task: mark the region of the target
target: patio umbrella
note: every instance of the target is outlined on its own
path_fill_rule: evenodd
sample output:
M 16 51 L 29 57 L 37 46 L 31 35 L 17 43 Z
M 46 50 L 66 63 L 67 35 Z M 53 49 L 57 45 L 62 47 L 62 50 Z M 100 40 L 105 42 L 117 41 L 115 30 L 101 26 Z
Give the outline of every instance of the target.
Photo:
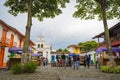
M 69 56 L 74 56 L 75 54 L 74 53 L 70 53 Z
M 106 47 L 101 47 L 99 48 L 94 52 L 99 53 L 100 53 L 104 51 L 108 51 Z M 112 47 L 112 52 L 120 52 L 120 48 L 116 47 Z
M 12 47 L 11 49 L 10 47 L 8 51 L 11 52 L 18 52 L 18 53 L 23 51 L 23 48 L 19 47 Z M 28 49 L 28 52 L 32 53 L 32 49 L 31 51 L 29 47 Z
M 120 52 L 120 48 L 116 47 L 112 47 L 113 52 Z
M 10 52 L 21 51 L 22 51 L 22 48 L 20 47 L 13 47 L 8 50 Z
M 33 54 L 30 56 L 37 57 L 41 55 L 41 54 L 33 53 L 35 54 Z

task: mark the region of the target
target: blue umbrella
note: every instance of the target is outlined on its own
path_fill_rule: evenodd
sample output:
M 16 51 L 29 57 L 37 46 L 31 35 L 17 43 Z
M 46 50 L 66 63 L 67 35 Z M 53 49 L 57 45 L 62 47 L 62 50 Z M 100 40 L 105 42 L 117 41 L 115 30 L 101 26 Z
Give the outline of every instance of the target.
M 70 53 L 69 56 L 74 56 L 75 54 L 74 53 Z

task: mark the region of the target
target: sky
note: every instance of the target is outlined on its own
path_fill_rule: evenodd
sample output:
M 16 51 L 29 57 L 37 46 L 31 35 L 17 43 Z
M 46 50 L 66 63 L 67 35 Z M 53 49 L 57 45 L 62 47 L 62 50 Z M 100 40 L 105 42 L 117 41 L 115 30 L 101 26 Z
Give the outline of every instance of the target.
M 37 41 L 39 36 L 41 35 L 44 36 L 45 41 L 49 44 L 52 45 L 52 49 L 64 49 L 68 46 L 72 44 L 78 44 L 80 42 L 84 42 L 94 40 L 92 39 L 95 35 L 99 34 L 104 31 L 103 22 L 96 19 L 92 20 L 81 20 L 78 18 L 73 18 L 72 15 L 75 11 L 76 9 L 74 7 L 76 3 L 75 4 L 75 0 L 71 0 L 71 2 L 67 4 L 66 8 L 62 9 L 62 11 L 63 13 L 56 17 L 52 19 L 48 18 L 49 19 L 45 19 L 41 22 L 36 19 L 37 18 L 32 18 L 32 25 L 30 39 L 34 42 L 36 42 Z M 25 29 L 27 21 L 27 14 L 19 14 L 19 15 L 15 17 L 8 13 L 8 8 L 4 6 L 3 5 L 5 1 L 6 0 L 0 0 L 0 19 L 4 21 L 6 23 L 20 31 L 23 34 L 25 34 Z M 120 21 L 116 19 L 111 19 L 113 20 L 108 20 L 108 26 L 109 28 L 118 23 Z M 97 42 L 97 39 L 93 39 L 96 40 Z

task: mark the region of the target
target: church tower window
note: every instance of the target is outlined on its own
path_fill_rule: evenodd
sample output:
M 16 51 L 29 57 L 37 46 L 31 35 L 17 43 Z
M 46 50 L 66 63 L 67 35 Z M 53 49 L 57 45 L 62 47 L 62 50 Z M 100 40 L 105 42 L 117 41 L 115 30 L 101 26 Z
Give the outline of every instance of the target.
M 43 44 L 41 44 L 41 48 L 43 48 Z
M 38 48 L 40 48 L 40 44 L 38 44 Z

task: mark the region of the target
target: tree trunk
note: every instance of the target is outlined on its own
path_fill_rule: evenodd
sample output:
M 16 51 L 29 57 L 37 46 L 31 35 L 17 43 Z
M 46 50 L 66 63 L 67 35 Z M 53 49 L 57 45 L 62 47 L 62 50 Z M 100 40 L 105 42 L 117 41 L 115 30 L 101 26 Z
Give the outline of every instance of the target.
M 23 48 L 22 58 L 21 59 L 21 63 L 24 64 L 27 62 L 29 57 L 27 56 L 29 44 L 30 38 L 30 34 L 32 22 L 31 10 L 32 6 L 32 0 L 28 0 L 28 15 L 27 24 L 26 28 L 25 37 Z
M 108 27 L 107 22 L 106 14 L 106 10 L 104 9 L 106 9 L 106 5 L 104 4 L 106 4 L 106 0 L 101 0 L 100 6 L 101 4 L 101 9 L 103 21 L 104 28 L 105 36 L 105 41 L 107 45 L 108 52 L 110 61 L 110 65 L 109 63 L 110 66 L 114 66 L 114 59 L 112 55 L 112 50 L 110 38 Z

